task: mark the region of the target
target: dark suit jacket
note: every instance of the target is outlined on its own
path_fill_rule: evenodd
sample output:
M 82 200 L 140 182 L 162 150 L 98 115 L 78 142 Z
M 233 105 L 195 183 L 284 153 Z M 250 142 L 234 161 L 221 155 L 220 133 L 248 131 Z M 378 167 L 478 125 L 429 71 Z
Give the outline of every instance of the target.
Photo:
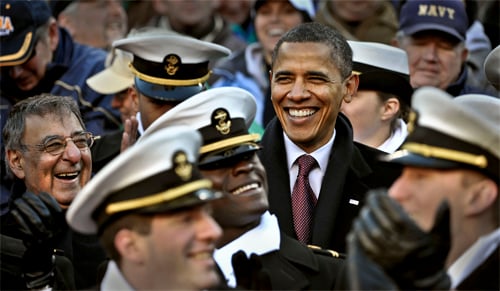
M 281 238 L 280 249 L 257 257 L 263 270 L 269 277 L 271 286 L 257 282 L 251 282 L 256 285 L 252 289 L 258 286 L 275 290 L 333 290 L 337 280 L 337 276 L 344 265 L 344 259 L 333 257 L 330 253 L 324 250 L 314 250 L 296 240 L 289 237 L 281 231 Z M 246 272 L 238 276 L 246 277 L 245 281 L 256 280 L 256 278 L 252 276 L 252 272 Z M 250 286 L 238 286 L 237 289 L 246 289 Z M 223 286 L 219 289 L 228 289 Z
M 497 246 L 496 250 L 480 265 L 466 278 L 456 287 L 456 290 L 500 290 L 500 246 Z
M 376 188 L 389 187 L 400 174 L 400 168 L 378 163 L 378 156 L 385 153 L 353 142 L 352 128 L 346 117 L 340 113 L 336 123 L 336 136 L 322 183 L 320 195 L 314 212 L 311 244 L 344 253 L 346 252 L 345 238 L 351 227 L 352 222 L 362 207 L 367 190 Z M 278 120 L 274 118 L 267 127 L 261 142 L 263 147 L 260 153 L 260 158 L 266 169 L 268 178 L 270 211 L 277 216 L 281 230 L 292 237 L 296 237 L 293 225 L 289 174 L 287 164 L 283 135 L 283 130 Z M 360 201 L 358 205 L 351 204 L 350 200 Z

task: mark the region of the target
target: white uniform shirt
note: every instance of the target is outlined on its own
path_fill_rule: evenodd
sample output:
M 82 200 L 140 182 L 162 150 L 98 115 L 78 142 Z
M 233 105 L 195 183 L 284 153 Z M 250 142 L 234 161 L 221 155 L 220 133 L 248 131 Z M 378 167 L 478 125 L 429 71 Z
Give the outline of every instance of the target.
M 104 278 L 103 279 L 100 286 L 102 291 L 111 290 L 135 290 L 125 279 L 114 261 L 109 261 Z
M 489 234 L 481 237 L 449 267 L 448 271 L 451 281 L 451 289 L 454 289 L 468 276 L 482 263 L 488 258 L 495 249 L 499 247 L 500 241 L 500 228 L 499 228 Z
M 253 253 L 260 255 L 268 253 L 279 249 L 280 243 L 280 231 L 276 217 L 267 211 L 267 212 L 262 215 L 260 224 L 256 227 L 248 231 L 236 239 L 221 248 L 216 250 L 214 254 L 214 258 L 224 275 L 226 279 L 228 286 L 232 287 L 236 287 L 236 280 L 231 262 L 233 254 L 241 250 L 245 252 L 248 257 Z

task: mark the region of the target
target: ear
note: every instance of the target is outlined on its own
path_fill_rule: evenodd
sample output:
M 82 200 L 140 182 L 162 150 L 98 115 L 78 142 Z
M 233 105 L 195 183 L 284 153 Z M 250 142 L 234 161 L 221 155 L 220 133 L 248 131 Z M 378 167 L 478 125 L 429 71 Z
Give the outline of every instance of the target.
M 349 103 L 352 101 L 352 98 L 357 92 L 358 87 L 359 83 L 359 75 L 355 74 L 351 74 L 345 81 L 345 85 L 346 91 L 344 95 L 343 100 L 344 102 Z
M 132 86 L 130 86 L 127 90 L 127 94 L 131 99 L 133 108 L 135 112 L 138 112 L 139 108 L 139 103 L 136 89 Z
M 384 102 L 383 110 L 381 118 L 385 121 L 385 120 L 389 120 L 393 118 L 398 112 L 400 108 L 400 104 L 398 99 L 394 97 L 390 98 Z
M 133 86 L 131 87 L 133 92 L 131 94 L 132 99 L 134 103 L 135 104 L 139 105 L 139 96 L 140 94 L 135 86 Z
M 141 264 L 144 260 L 144 255 L 142 246 L 142 242 L 141 242 L 144 238 L 134 231 L 129 229 L 123 228 L 118 231 L 115 236 L 114 240 L 114 244 L 116 249 L 123 259 L 132 262 L 136 264 Z
M 164 15 L 166 15 L 168 12 L 168 3 L 165 3 L 165 1 L 157 0 L 153 0 L 152 2 L 152 6 L 154 10 L 157 14 Z
M 470 188 L 466 201 L 466 205 L 464 213 L 471 216 L 480 214 L 484 212 L 493 205 L 498 198 L 498 187 L 494 181 L 485 178 L 469 186 Z
M 469 52 L 467 48 L 465 47 L 464 46 L 461 56 L 462 63 L 465 63 L 468 57 Z
M 6 153 L 8 165 L 11 170 L 17 178 L 21 179 L 25 179 L 25 174 L 23 164 L 24 166 L 24 160 L 22 155 L 20 151 L 16 150 L 8 149 Z
M 400 46 L 400 44 L 397 38 L 398 37 L 395 37 L 391 39 L 391 43 L 390 44 L 395 47 L 399 48 Z
M 59 31 L 58 24 L 55 20 L 54 18 L 50 18 L 50 23 L 48 33 L 49 31 L 49 45 L 52 52 L 54 52 L 56 49 L 58 45 L 59 41 Z

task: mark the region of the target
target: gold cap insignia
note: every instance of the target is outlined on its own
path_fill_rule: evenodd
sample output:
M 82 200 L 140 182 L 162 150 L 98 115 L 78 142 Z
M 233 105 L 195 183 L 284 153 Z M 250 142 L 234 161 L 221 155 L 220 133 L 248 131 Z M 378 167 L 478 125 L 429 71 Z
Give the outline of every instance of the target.
M 410 133 L 414 131 L 416 126 L 417 118 L 418 117 L 416 111 L 412 110 L 409 112 L 407 126 L 408 133 Z
M 174 54 L 168 54 L 164 59 L 165 66 L 164 67 L 167 73 L 167 74 L 171 76 L 176 74 L 181 64 L 181 60 L 179 56 Z
M 189 162 L 185 153 L 181 151 L 180 151 L 176 153 L 175 152 L 173 160 L 174 168 L 175 173 L 184 181 L 191 179 L 193 167 Z
M 212 119 L 213 124 L 215 124 L 215 128 L 223 135 L 226 135 L 230 133 L 231 129 L 231 125 L 232 123 L 230 119 L 229 113 L 224 109 L 216 109 L 214 112 Z

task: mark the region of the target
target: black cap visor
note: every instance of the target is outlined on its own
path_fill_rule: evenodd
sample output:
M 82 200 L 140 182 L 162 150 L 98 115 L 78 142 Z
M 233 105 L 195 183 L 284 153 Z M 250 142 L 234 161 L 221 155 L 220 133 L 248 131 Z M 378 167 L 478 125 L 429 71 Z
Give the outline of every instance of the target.
M 198 166 L 200 170 L 210 170 L 231 167 L 235 164 L 243 160 L 248 160 L 252 158 L 255 152 L 261 149 L 259 145 L 255 143 L 247 143 L 232 147 L 227 148 L 217 151 L 208 153 L 200 156 L 199 162 Z

